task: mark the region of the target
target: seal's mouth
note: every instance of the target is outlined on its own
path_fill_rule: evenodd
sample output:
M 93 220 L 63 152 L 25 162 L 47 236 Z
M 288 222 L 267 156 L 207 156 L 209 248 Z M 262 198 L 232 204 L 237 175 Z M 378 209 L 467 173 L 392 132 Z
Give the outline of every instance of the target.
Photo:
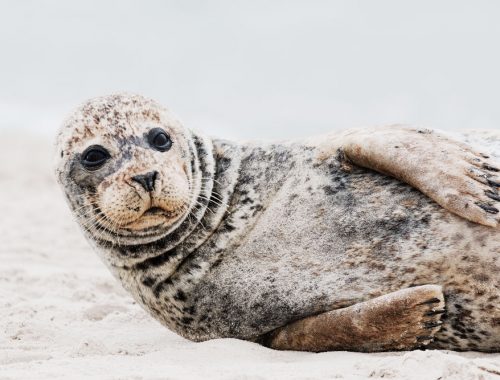
M 185 211 L 185 207 L 180 207 L 170 210 L 160 207 L 156 206 L 152 206 L 145 211 L 136 219 L 126 224 L 121 228 L 131 231 L 142 231 L 157 227 L 162 227 L 168 226 L 175 222 L 183 213 Z
M 159 207 L 151 207 L 143 213 L 143 216 L 154 215 L 162 214 L 169 213 L 163 209 Z
M 145 211 L 142 215 L 141 217 L 148 216 L 156 216 L 170 218 L 176 217 L 179 213 L 179 210 L 172 211 L 166 210 L 160 207 L 154 206 Z

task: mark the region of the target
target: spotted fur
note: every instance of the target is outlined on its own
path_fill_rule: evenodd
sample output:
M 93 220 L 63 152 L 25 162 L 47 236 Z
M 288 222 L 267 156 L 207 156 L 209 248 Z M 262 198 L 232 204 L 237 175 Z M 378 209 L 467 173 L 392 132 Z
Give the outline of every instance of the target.
M 305 142 L 244 144 L 208 138 L 186 129 L 158 104 L 138 96 L 117 95 L 92 100 L 81 107 L 66 121 L 57 143 L 57 175 L 72 209 L 86 236 L 116 276 L 140 304 L 165 326 L 183 336 L 195 341 L 226 337 L 254 340 L 284 325 L 320 313 L 347 307 L 402 289 L 429 284 L 444 286 L 447 313 L 431 347 L 461 350 L 500 351 L 500 310 L 499 306 L 500 236 L 497 229 L 470 222 L 446 210 L 416 189 L 391 177 L 354 165 L 336 147 L 327 154 L 323 143 Z M 162 170 L 167 177 L 185 167 L 185 188 L 179 188 L 187 202 L 187 208 L 158 227 L 140 229 L 105 225 L 99 230 L 88 227 L 86 214 L 81 212 L 93 197 L 101 197 L 109 186 L 115 186 L 114 194 L 118 197 L 125 193 L 115 184 L 120 176 L 132 176 L 153 166 Z M 82 150 L 96 141 L 114 146 L 116 159 L 103 171 L 89 174 L 80 167 L 79 161 Z M 144 143 L 144 132 L 152 125 L 168 128 L 179 148 L 170 155 L 152 154 Z M 464 142 L 474 142 L 500 156 L 500 134 L 477 134 L 461 136 Z M 496 195 L 497 188 L 493 182 L 489 186 Z M 112 195 L 107 202 L 118 202 Z

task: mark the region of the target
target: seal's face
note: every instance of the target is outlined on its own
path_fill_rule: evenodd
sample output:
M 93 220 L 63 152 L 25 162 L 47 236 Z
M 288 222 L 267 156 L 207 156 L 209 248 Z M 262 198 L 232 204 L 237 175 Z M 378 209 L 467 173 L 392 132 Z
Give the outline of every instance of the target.
M 117 95 L 91 100 L 75 111 L 65 124 L 58 138 L 57 147 L 58 156 L 57 175 L 66 193 L 74 212 L 82 225 L 94 238 L 118 242 L 121 238 L 142 237 L 155 238 L 166 235 L 171 227 L 188 213 L 193 199 L 193 188 L 189 148 L 186 136 L 187 131 L 155 102 L 138 96 Z

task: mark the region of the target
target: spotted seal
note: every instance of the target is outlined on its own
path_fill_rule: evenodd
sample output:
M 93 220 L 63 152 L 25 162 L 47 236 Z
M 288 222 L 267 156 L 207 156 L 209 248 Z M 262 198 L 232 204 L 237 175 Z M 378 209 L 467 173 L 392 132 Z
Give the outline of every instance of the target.
M 500 135 L 463 135 L 460 142 L 435 131 L 398 126 L 347 131 L 319 138 L 279 143 L 240 143 L 210 138 L 183 127 L 179 121 L 155 101 L 136 95 L 119 94 L 90 100 L 75 110 L 63 125 L 56 141 L 56 174 L 72 211 L 87 238 L 119 281 L 148 312 L 168 328 L 193 341 L 230 337 L 255 341 L 273 348 L 316 351 L 339 349 L 373 351 L 427 347 L 460 350 L 500 351 L 500 313 L 499 302 L 500 236 L 496 228 L 499 220 L 499 170 L 489 155 L 465 145 L 475 136 L 482 148 L 500 155 Z

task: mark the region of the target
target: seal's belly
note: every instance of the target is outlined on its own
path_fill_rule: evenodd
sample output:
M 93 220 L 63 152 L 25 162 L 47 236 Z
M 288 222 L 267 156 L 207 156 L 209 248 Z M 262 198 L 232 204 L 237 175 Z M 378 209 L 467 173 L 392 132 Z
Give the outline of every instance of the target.
M 444 284 L 449 316 L 435 344 L 441 347 L 472 348 L 498 338 L 500 333 L 491 335 L 491 330 L 499 329 L 500 311 L 498 307 L 500 258 L 500 234 L 493 229 L 467 222 L 447 212 L 416 190 L 395 180 L 361 169 L 346 173 L 327 163 L 301 176 L 288 181 L 268 206 L 252 230 L 232 252 L 228 252 L 221 265 L 212 271 L 198 287 L 200 303 L 217 321 L 215 328 L 222 336 L 252 337 L 308 315 L 349 305 L 407 287 L 426 284 Z M 217 306 L 209 301 L 217 296 Z

